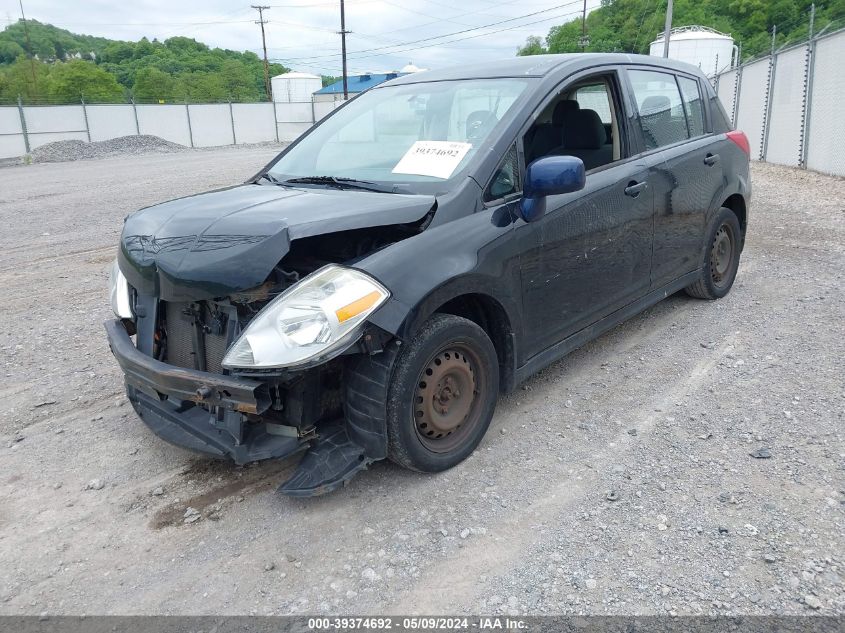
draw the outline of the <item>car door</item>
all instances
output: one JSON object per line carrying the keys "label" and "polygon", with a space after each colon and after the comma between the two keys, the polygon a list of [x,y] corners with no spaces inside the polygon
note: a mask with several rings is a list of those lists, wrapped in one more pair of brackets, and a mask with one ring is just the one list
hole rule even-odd
{"label": "car door", "polygon": [[[587,169],[586,186],[582,191],[549,197],[546,202],[546,213],[539,221],[517,226],[516,237],[522,240],[521,269],[522,273],[525,344],[529,356],[540,352],[647,292],[650,278],[653,220],[652,192],[648,182],[648,164],[630,158],[629,126],[633,112],[622,90],[617,69],[595,75],[581,76],[569,81],[569,85],[595,79],[607,82],[607,108],[612,111],[617,137],[610,162]],[[600,108],[595,100],[581,106],[581,110]],[[569,153],[565,145],[559,154]]]}
{"label": "car door", "polygon": [[649,181],[653,184],[655,210],[654,247],[651,287],[657,289],[700,266],[706,215],[723,183],[724,176],[715,137],[707,132],[705,112],[699,79],[648,67],[628,70],[632,91],[637,105],[645,159],[649,164]]}

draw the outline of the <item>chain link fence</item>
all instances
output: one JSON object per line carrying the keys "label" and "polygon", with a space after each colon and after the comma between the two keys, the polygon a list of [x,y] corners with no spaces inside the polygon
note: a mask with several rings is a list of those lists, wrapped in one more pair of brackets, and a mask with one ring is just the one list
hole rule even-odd
{"label": "chain link fence", "polygon": [[717,93],[737,129],[744,131],[749,140],[752,158],[779,164],[810,169],[834,175],[845,176],[845,153],[840,148],[845,135],[845,73],[840,65],[845,59],[845,28],[834,32],[815,35],[805,43],[785,47],[765,57],[747,63],[717,75],[714,80]]}

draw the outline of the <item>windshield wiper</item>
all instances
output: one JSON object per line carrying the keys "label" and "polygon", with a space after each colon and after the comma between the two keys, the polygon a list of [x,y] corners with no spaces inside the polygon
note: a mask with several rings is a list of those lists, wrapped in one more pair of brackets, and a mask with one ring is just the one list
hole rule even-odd
{"label": "windshield wiper", "polygon": [[278,185],[282,185],[284,183],[272,175],[268,172],[265,172],[258,177],[255,181],[256,182],[260,181],[261,179],[265,179],[273,184]]}
{"label": "windshield wiper", "polygon": [[307,176],[291,178],[281,182],[278,184],[320,184],[345,189],[351,188],[386,193],[395,193],[394,186],[385,187],[373,182],[351,178],[328,176]]}

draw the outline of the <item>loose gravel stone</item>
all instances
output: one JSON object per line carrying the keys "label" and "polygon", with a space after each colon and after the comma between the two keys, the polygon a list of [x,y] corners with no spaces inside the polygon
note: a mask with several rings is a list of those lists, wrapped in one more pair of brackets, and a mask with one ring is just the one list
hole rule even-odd
{"label": "loose gravel stone", "polygon": [[151,153],[171,153],[184,151],[191,148],[151,135],[132,135],[101,141],[88,142],[80,140],[65,140],[48,143],[33,149],[31,153],[32,161],[36,163],[62,162],[69,161],[107,158],[115,156],[144,154]]}

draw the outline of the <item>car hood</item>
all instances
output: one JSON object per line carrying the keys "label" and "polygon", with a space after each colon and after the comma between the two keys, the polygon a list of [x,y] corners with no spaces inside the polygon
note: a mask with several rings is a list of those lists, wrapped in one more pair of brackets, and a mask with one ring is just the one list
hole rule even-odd
{"label": "car hood", "polygon": [[289,249],[291,240],[346,230],[414,222],[423,218],[435,204],[434,196],[394,194],[362,191],[246,184],[170,201],[140,210],[127,217],[120,242],[119,265],[130,284],[142,294],[157,296],[166,301],[188,301],[220,297],[260,285]]}

